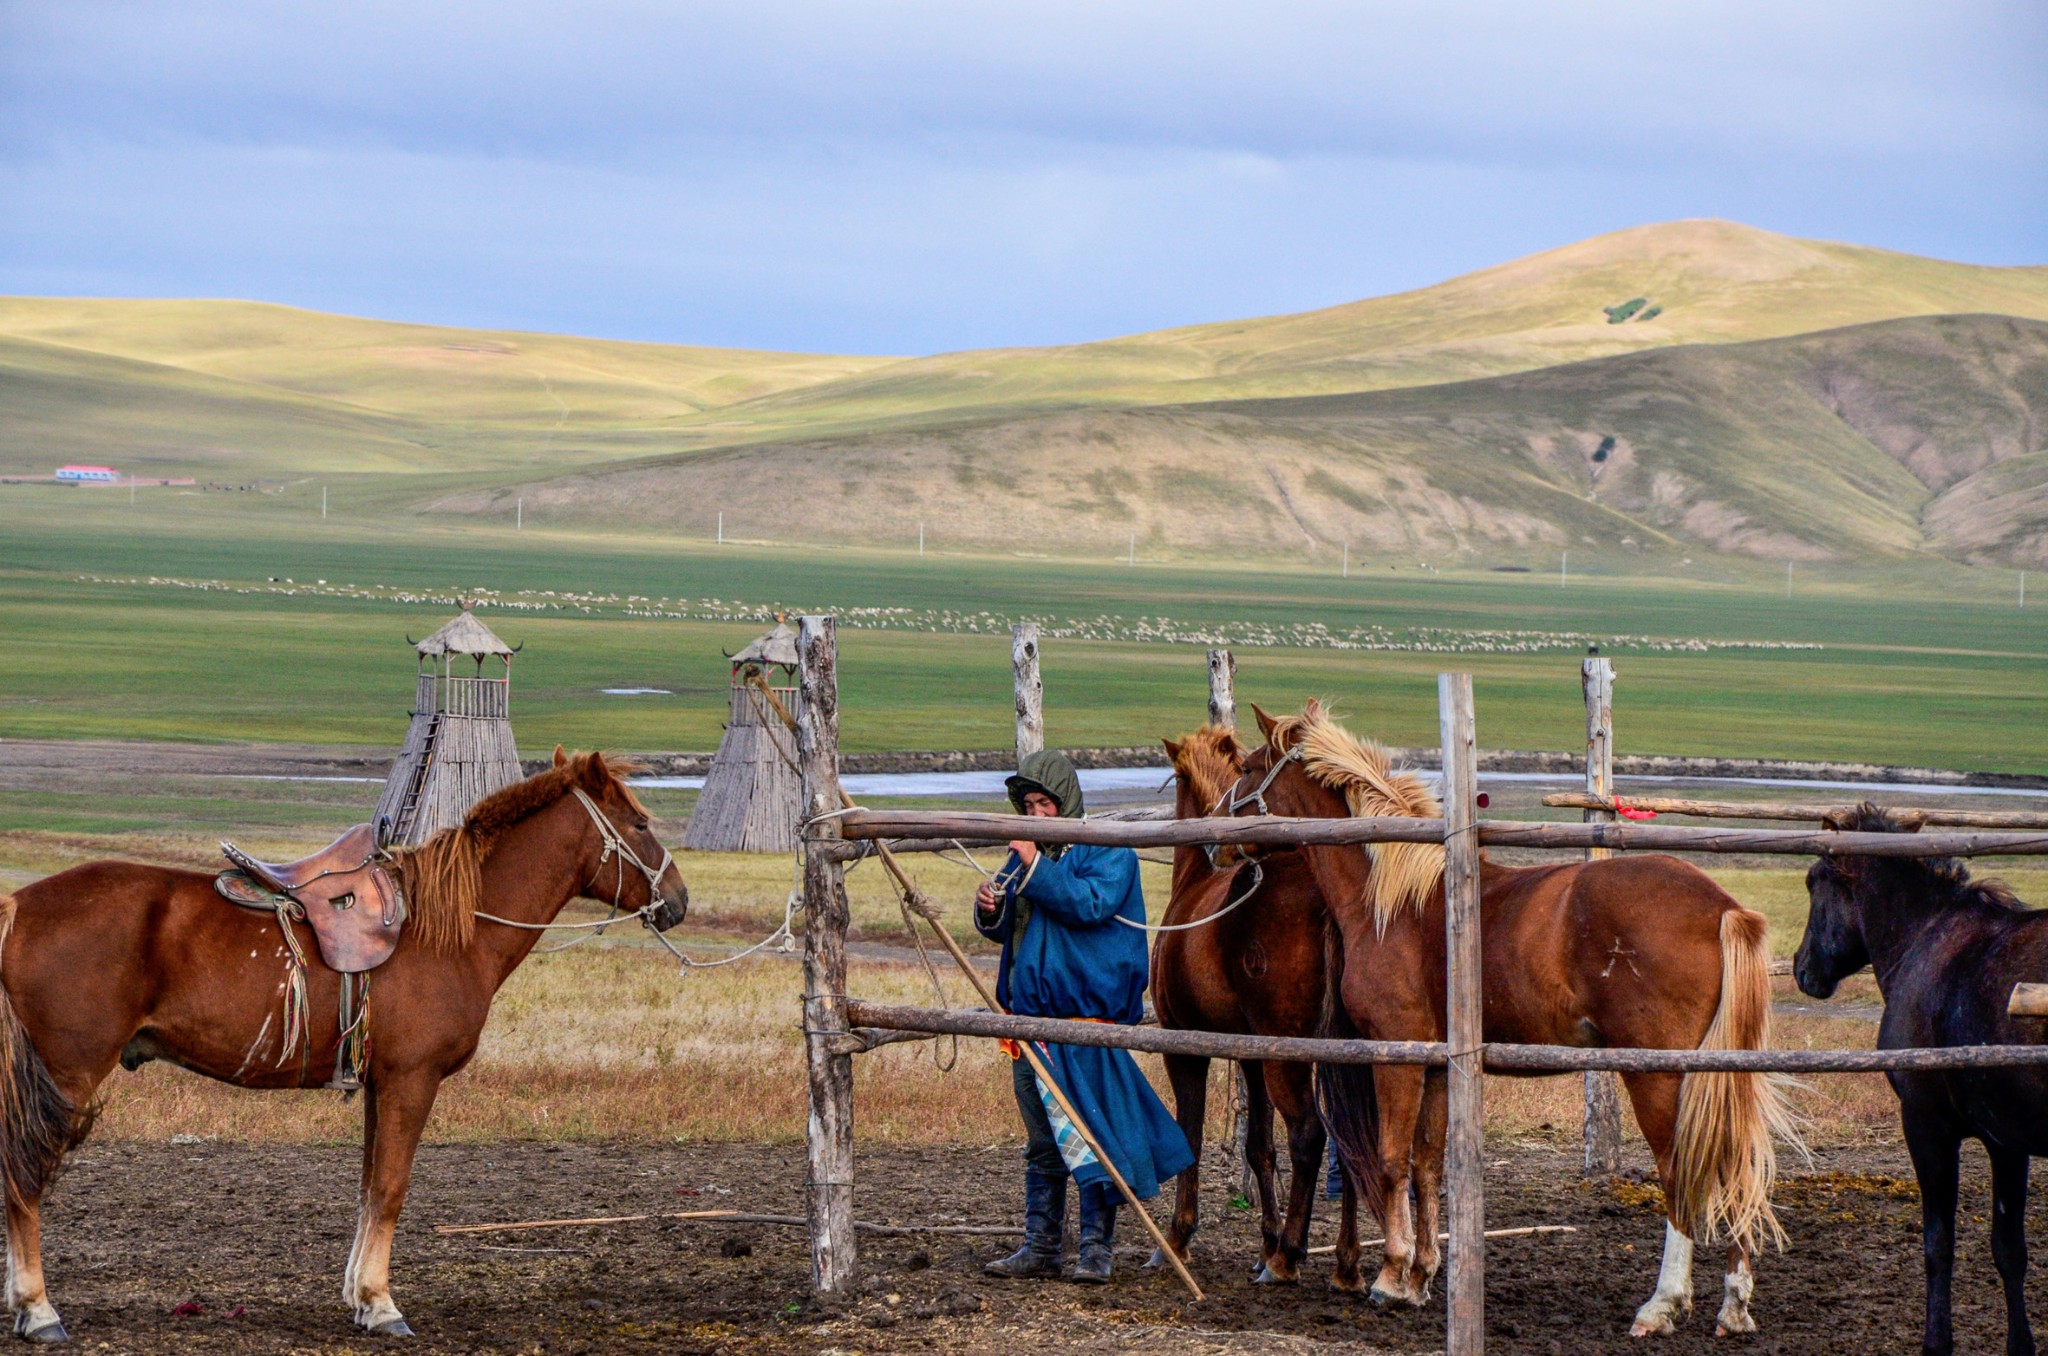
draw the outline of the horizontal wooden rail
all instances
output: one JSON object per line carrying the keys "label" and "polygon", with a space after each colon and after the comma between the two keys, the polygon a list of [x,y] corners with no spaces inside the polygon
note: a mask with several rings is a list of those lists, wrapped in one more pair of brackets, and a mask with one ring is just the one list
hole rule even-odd
{"label": "horizontal wooden rail", "polygon": [[[1816,822],[1853,808],[1850,804],[1721,801],[1649,796],[1619,796],[1621,808],[1694,817]],[[1989,829],[2048,829],[2048,813],[2016,811],[1972,811],[1924,807],[1887,806],[1887,810],[1906,824]],[[1541,803],[1550,807],[1613,812],[1617,800],[1579,792],[1558,792],[1545,795]]]}
{"label": "horizontal wooden rail", "polygon": [[[1381,842],[1442,842],[1443,820],[1398,817],[1322,818],[1251,816],[1143,822],[1118,822],[963,812],[859,810],[838,818],[842,835],[848,840],[981,840],[1147,847],[1225,843],[1280,847]],[[1593,847],[1634,850],[1795,855],[1856,855],[1913,857],[1997,855],[2048,855],[2048,832],[1992,831],[1906,834],[1733,828],[1617,822],[1581,824],[1483,820],[1474,827],[1481,845],[1569,849]]]}
{"label": "horizontal wooden rail", "polygon": [[[1002,1038],[1213,1057],[1336,1064],[1446,1064],[1447,1047],[1440,1042],[1311,1039],[1130,1026],[976,1011],[891,1006],[849,999],[848,1018],[854,1027]],[[1482,1049],[1482,1064],[1489,1072],[1556,1073],[1595,1070],[1626,1072],[1747,1072],[1842,1073],[2048,1065],[2048,1045],[1999,1045],[1879,1050],[1711,1050],[1591,1048],[1487,1042]]]}

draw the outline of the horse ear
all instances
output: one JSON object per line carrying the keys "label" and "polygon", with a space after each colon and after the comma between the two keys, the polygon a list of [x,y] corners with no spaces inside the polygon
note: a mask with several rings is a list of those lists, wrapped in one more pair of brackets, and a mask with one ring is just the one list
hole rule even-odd
{"label": "horse ear", "polygon": [[558,743],[553,756],[553,763],[556,768],[564,767],[570,761],[563,746]]}
{"label": "horse ear", "polygon": [[1177,764],[1182,750],[1183,745],[1170,738],[1162,738],[1162,743],[1168,755],[1170,762]]}
{"label": "horse ear", "polygon": [[594,785],[601,786],[611,780],[611,775],[601,752],[593,750],[587,757],[586,770],[586,777]]}
{"label": "horse ear", "polygon": [[1251,703],[1252,710],[1266,742],[1270,743],[1278,722],[1255,703]]}

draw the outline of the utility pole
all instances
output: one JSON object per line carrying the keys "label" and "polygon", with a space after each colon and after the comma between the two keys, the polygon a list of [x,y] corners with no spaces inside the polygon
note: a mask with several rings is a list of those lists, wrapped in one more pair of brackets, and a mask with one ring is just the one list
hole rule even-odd
{"label": "utility pole", "polygon": [[722,510],[717,513],[717,544],[722,545],[723,541],[722,521],[723,517]]}
{"label": "utility pole", "polygon": [[1134,567],[1135,561],[1135,535],[1133,532],[1129,538],[1127,561],[1127,567]]}
{"label": "utility pole", "polygon": [[1560,587],[1566,587],[1568,569],[1568,551],[1561,552],[1560,577]]}
{"label": "utility pole", "polygon": [[1342,548],[1342,565],[1341,578],[1348,578],[1348,542],[1344,542]]}
{"label": "utility pole", "polygon": [[322,489],[321,516],[323,521],[327,519],[328,513],[328,487],[323,485]]}
{"label": "utility pole", "polygon": [[1786,581],[1785,596],[1789,599],[1792,594],[1793,563],[1788,560],[1786,567]]}
{"label": "utility pole", "polygon": [[515,519],[515,531],[523,534],[523,498],[519,498],[516,502]]}
{"label": "utility pole", "polygon": [[2018,597],[2018,606],[2024,609],[2025,601],[2025,593],[2026,573],[2023,569],[2019,574]]}
{"label": "utility pole", "polygon": [[924,521],[920,520],[918,526],[918,555],[921,560],[924,556]]}

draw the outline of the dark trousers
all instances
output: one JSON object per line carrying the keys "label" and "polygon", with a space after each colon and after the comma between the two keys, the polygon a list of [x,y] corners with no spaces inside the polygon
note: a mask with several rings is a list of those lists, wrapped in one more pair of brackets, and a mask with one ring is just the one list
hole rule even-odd
{"label": "dark trousers", "polygon": [[1022,1057],[1012,1061],[1013,1091],[1027,1134],[1024,1156],[1028,1168],[1062,1180],[1068,1176],[1068,1170],[1060,1151],[1030,1062]]}

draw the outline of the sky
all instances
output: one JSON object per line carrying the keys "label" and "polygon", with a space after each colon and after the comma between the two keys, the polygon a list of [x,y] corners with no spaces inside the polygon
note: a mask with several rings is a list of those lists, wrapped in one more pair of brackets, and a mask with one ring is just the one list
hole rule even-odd
{"label": "sky", "polygon": [[0,0],[0,294],[235,297],[394,319],[721,346],[900,354],[1062,342],[1322,306],[1410,288],[1612,229],[1687,217],[1723,217],[1774,230],[1987,264],[2048,264],[2048,7],[2037,3],[1587,0],[1550,4],[899,0],[738,0],[734,3],[522,3]]}

